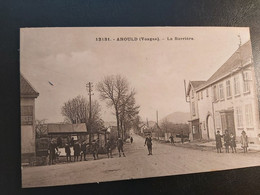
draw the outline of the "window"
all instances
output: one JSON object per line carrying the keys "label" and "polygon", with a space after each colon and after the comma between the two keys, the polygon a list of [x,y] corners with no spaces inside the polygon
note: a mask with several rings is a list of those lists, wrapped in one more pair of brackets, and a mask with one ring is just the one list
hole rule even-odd
{"label": "window", "polygon": [[232,95],[231,91],[231,87],[230,80],[227,80],[226,83],[226,93],[227,97],[231,97]]}
{"label": "window", "polygon": [[252,105],[251,104],[247,104],[246,106],[245,104],[245,118],[246,116],[245,120],[246,118],[246,123],[247,127],[252,127],[253,125],[253,120]]}
{"label": "window", "polygon": [[213,87],[213,100],[216,101],[218,100],[218,96],[217,87],[216,85],[214,86]]}
{"label": "window", "polygon": [[223,83],[219,84],[219,99],[222,100],[224,99],[224,93],[223,84],[221,84]]}
{"label": "window", "polygon": [[234,78],[234,93],[235,95],[239,95],[240,93],[240,88],[239,79],[239,75],[236,75]]}
{"label": "window", "polygon": [[250,84],[251,76],[249,72],[244,72],[243,76],[244,74],[243,80],[244,80],[243,84],[244,82],[244,87],[243,90],[244,88],[243,92],[245,93],[250,92]]}
{"label": "window", "polygon": [[243,127],[243,118],[242,111],[241,107],[237,107],[236,110],[237,124],[238,127]]}
{"label": "window", "polygon": [[199,101],[200,99],[200,93],[198,91],[197,95]]}
{"label": "window", "polygon": [[192,98],[194,98],[194,92],[195,91],[191,90]]}
{"label": "window", "polygon": [[201,99],[203,99],[203,91],[201,91]]}
{"label": "window", "polygon": [[206,90],[206,97],[208,97],[209,96],[208,91],[208,87]]}
{"label": "window", "polygon": [[195,116],[196,115],[195,108],[195,104],[196,103],[192,102],[192,115]]}

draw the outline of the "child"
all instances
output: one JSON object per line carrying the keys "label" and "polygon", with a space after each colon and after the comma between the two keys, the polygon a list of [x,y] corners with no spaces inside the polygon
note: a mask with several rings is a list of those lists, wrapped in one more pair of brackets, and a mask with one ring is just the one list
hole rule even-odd
{"label": "child", "polygon": [[233,154],[235,152],[236,154],[236,142],[235,137],[231,132],[230,135],[230,144],[232,151]]}

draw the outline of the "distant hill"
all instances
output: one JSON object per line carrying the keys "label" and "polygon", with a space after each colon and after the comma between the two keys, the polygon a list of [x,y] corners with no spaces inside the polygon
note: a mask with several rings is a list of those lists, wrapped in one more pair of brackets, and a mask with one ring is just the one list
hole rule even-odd
{"label": "distant hill", "polygon": [[168,115],[159,121],[159,123],[162,123],[166,118],[169,122],[176,123],[188,123],[188,120],[190,120],[190,113],[184,112],[176,112],[172,113]]}

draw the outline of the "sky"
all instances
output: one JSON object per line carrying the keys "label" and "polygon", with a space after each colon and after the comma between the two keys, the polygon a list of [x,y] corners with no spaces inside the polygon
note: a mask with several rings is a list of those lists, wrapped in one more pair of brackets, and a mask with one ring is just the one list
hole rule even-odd
{"label": "sky", "polygon": [[[100,100],[99,94],[95,89],[96,84],[106,76],[119,74],[126,77],[130,85],[136,92],[136,101],[140,108],[140,115],[143,120],[156,120],[156,109],[160,119],[173,112],[189,112],[189,105],[185,100],[184,81],[201,80],[207,80],[235,51],[239,45],[238,35],[240,35],[242,44],[250,40],[249,28],[225,27],[83,27],[78,28],[22,28],[20,32],[20,71],[25,77],[40,94],[35,103],[36,119],[47,119],[47,122],[61,122],[65,120],[61,113],[61,106],[67,101],[79,95],[88,97],[86,84],[91,81],[94,85],[94,94],[91,98],[99,101],[102,107],[101,115],[104,121],[116,121],[111,109],[106,106],[105,102]],[[117,41],[117,38],[126,38],[137,38],[137,41]],[[159,41],[142,41],[140,37],[151,38],[159,38]],[[111,41],[97,41],[96,38],[109,38]],[[182,38],[191,38],[194,40],[175,40],[175,37]]]}

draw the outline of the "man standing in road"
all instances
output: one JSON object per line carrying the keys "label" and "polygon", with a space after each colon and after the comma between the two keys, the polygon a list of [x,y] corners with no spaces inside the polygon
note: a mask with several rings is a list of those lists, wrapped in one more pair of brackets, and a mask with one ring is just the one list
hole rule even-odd
{"label": "man standing in road", "polygon": [[174,139],[172,134],[170,137],[171,144],[176,145],[174,143]]}
{"label": "man standing in road", "polygon": [[92,153],[94,160],[97,160],[98,158],[99,142],[98,138],[96,141],[93,140],[91,148],[92,148]]}
{"label": "man standing in road", "polygon": [[68,158],[69,159],[71,163],[71,152],[70,147],[68,143],[66,143],[65,146],[65,150],[67,162],[68,162]]}
{"label": "man standing in road", "polygon": [[86,158],[87,149],[86,145],[86,141],[83,141],[82,145],[81,146],[81,153],[82,151],[81,156],[81,162],[82,160],[82,156],[84,156],[84,161],[88,160]]}
{"label": "man standing in road", "polygon": [[109,139],[108,138],[106,145],[106,150],[108,158],[113,158],[112,153],[112,141]]}
{"label": "man standing in road", "polygon": [[119,157],[121,157],[121,153],[122,151],[124,158],[125,156],[123,149],[123,140],[119,137],[117,141],[117,145],[119,153]]}
{"label": "man standing in road", "polygon": [[222,136],[220,135],[220,131],[217,131],[216,138],[216,143],[217,153],[221,153],[222,143],[222,139],[221,141]]}
{"label": "man standing in road", "polygon": [[147,136],[149,137],[146,137],[144,146],[147,145],[148,151],[148,155],[152,155],[152,139],[150,135]]}
{"label": "man standing in road", "polygon": [[133,137],[131,137],[130,139],[131,145],[133,142]]}

